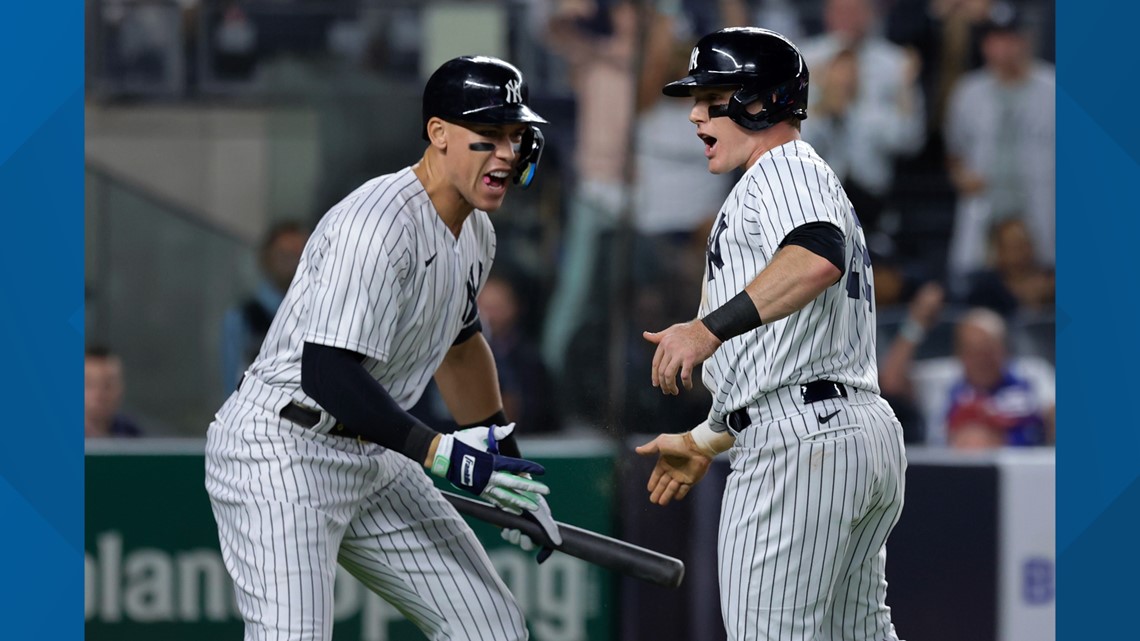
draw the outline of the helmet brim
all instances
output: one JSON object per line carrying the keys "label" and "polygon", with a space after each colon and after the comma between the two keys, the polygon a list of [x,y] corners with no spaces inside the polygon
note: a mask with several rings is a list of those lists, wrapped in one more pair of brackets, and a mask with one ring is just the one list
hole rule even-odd
{"label": "helmet brim", "polygon": [[493,105],[463,112],[460,116],[463,121],[482,124],[534,123],[547,123],[548,121],[524,104],[515,104],[511,105]]}
{"label": "helmet brim", "polygon": [[686,97],[691,96],[694,89],[700,87],[737,87],[741,85],[741,81],[736,75],[705,73],[697,73],[669,83],[662,88],[662,93],[669,97]]}

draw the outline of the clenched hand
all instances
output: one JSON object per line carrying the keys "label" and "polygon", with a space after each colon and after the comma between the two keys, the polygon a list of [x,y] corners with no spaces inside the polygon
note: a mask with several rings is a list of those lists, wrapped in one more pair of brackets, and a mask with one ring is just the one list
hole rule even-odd
{"label": "clenched hand", "polygon": [[643,332],[643,337],[657,346],[652,365],[652,385],[661,389],[663,393],[675,395],[679,393],[676,378],[679,372],[684,389],[691,390],[693,386],[692,379],[693,369],[711,356],[722,343],[718,340],[699,319],[689,322],[676,324],[660,332]]}

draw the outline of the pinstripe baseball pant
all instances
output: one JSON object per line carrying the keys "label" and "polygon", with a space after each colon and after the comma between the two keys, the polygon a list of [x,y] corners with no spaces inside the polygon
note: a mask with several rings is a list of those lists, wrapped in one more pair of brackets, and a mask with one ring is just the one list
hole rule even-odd
{"label": "pinstripe baseball pant", "polygon": [[224,562],[235,584],[238,605],[245,622],[245,641],[328,641],[332,635],[335,568],[337,561],[366,586],[387,600],[433,640],[480,640],[527,639],[524,616],[469,527],[433,486],[421,466],[399,454],[358,440],[319,434],[279,418],[275,412],[234,396],[229,399],[209,428],[206,453],[206,484],[217,523]]}
{"label": "pinstripe baseball pant", "polygon": [[889,405],[876,394],[852,388],[848,398],[833,398],[805,405],[798,397],[798,387],[775,390],[747,408],[750,426],[740,431],[730,452],[731,470],[723,498],[718,549],[722,612],[729,639],[736,641],[898,641],[886,603],[885,542],[900,515],[903,503],[905,460],[901,427]]}

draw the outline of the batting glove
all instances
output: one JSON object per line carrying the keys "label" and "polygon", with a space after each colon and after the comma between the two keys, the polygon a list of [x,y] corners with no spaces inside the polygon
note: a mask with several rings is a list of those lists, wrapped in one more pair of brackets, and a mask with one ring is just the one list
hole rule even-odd
{"label": "batting glove", "polygon": [[518,475],[523,473],[541,475],[545,470],[541,465],[527,460],[497,455],[487,451],[489,445],[495,443],[495,436],[504,437],[513,429],[513,425],[500,428],[477,427],[441,436],[431,469],[434,475],[448,480],[456,487],[481,497],[503,509],[516,514],[537,510],[539,506],[535,497],[549,493],[546,484]]}
{"label": "batting glove", "polygon": [[[554,545],[562,545],[562,537],[557,522],[553,519],[551,511],[545,499],[540,495],[532,495],[540,507],[536,510],[529,512],[524,515],[538,522]],[[501,533],[502,538],[528,552],[535,550],[538,546],[531,537],[517,529],[504,529]],[[554,550],[549,547],[543,547],[535,559],[540,564],[550,557]]]}
{"label": "batting glove", "polygon": [[[529,511],[526,515],[539,523],[551,541],[556,545],[562,545],[562,537],[557,524],[545,499],[539,494],[523,492],[537,504],[537,509]],[[508,528],[501,531],[502,538],[528,552],[532,551],[539,546],[527,535],[520,530]],[[512,423],[507,426],[508,430],[504,433],[499,433],[499,428],[489,431],[487,448],[490,453],[498,454],[498,441],[510,434],[516,424]],[[553,553],[553,549],[549,547],[543,547],[537,557],[537,561],[540,565]]]}

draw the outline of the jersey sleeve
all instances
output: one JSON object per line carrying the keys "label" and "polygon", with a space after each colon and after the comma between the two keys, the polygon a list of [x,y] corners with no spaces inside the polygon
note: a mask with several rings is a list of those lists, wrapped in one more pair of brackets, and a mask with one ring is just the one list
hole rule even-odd
{"label": "jersey sleeve", "polygon": [[846,234],[846,214],[839,204],[844,201],[829,173],[812,162],[793,156],[778,156],[758,163],[746,176],[747,183],[743,201],[746,218],[759,226],[759,233],[755,236],[770,256],[775,253],[788,235],[795,229],[809,223],[830,223]]}
{"label": "jersey sleeve", "polygon": [[310,277],[313,284],[308,296],[310,312],[303,334],[303,341],[355,351],[377,360],[387,359],[401,308],[403,281],[400,260],[408,254],[400,248],[406,243],[407,231],[397,227],[381,227],[382,216],[349,215],[337,225],[332,226],[313,244],[314,254],[309,262]]}

